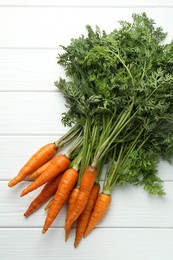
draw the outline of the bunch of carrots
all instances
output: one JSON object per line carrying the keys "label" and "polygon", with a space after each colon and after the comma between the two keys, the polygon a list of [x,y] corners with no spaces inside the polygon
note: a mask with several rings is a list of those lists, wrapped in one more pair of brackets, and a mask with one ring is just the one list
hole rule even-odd
{"label": "bunch of carrots", "polygon": [[[65,135],[56,142],[47,144],[39,149],[20,170],[17,176],[12,179],[8,184],[9,188],[16,185],[26,178],[26,177],[33,181],[30,185],[23,190],[20,196],[22,197],[45,184],[45,186],[37,197],[33,200],[24,214],[26,218],[43,205],[47,201],[50,199],[44,210],[49,210],[43,227],[42,233],[45,233],[49,228],[57,216],[64,204],[68,201],[68,208],[65,223],[65,240],[67,241],[73,223],[77,220],[76,234],[74,246],[77,247],[82,237],[88,235],[95,226],[102,218],[109,206],[112,197],[102,194],[98,195],[100,190],[99,179],[102,171],[101,167],[97,168],[89,164],[85,169],[84,172],[80,172],[79,169],[82,158],[82,144],[84,140],[82,134],[83,130],[79,126],[75,126]],[[60,148],[69,142],[73,142],[66,154],[57,153]],[[73,160],[74,154],[77,150],[78,152],[77,156]]]}
{"label": "bunch of carrots", "polygon": [[[42,233],[46,232],[56,218],[64,204],[68,202],[67,212],[65,222],[65,241],[68,239],[73,223],[77,220],[74,246],[77,247],[82,238],[87,236],[102,219],[108,210],[112,199],[111,195],[114,188],[118,185],[132,184],[141,186],[151,194],[165,195],[162,185],[162,181],[157,175],[158,162],[162,159],[170,160],[173,154],[173,77],[171,69],[173,62],[173,43],[161,45],[166,36],[162,29],[154,27],[154,22],[144,14],[139,15],[133,14],[133,23],[121,22],[120,30],[115,30],[108,35],[97,27],[95,32],[87,25],[88,34],[86,37],[82,36],[72,40],[69,46],[63,47],[64,53],[58,56],[58,63],[64,67],[68,79],[60,79],[54,83],[64,96],[68,110],[62,117],[62,124],[70,126],[69,132],[53,143],[44,146],[34,154],[19,172],[17,176],[10,181],[8,185],[12,187],[27,178],[34,181],[22,191],[21,197],[44,185],[42,191],[32,202],[24,214],[25,218],[29,216],[43,204],[48,201],[45,207],[47,214],[44,224]],[[66,154],[59,153],[59,149],[68,145]],[[101,192],[99,183],[101,176],[105,176]]]}

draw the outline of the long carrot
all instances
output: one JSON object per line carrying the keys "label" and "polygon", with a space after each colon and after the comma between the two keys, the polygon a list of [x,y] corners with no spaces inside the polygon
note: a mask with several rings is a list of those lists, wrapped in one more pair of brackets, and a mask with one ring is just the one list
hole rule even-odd
{"label": "long carrot", "polygon": [[[74,188],[70,195],[68,202],[68,207],[66,217],[66,221],[69,216],[70,216],[73,209],[73,205],[74,206],[79,192],[79,188]],[[65,241],[67,241],[71,230],[71,226],[69,229],[65,231]]]}
{"label": "long carrot", "polygon": [[58,186],[61,179],[62,175],[59,175],[59,176],[48,182],[40,193],[31,203],[27,210],[24,214],[25,217],[27,217],[33,213],[35,211],[45,202],[56,192]]}
{"label": "long carrot", "polygon": [[57,151],[57,146],[53,143],[49,144],[47,144],[38,150],[29,160],[23,167],[19,172],[17,176],[11,180],[8,184],[9,187],[13,187],[14,186],[20,182],[25,179],[26,176],[30,174],[36,170],[41,166],[52,158],[53,158]]}
{"label": "long carrot", "polygon": [[61,154],[60,154],[53,158],[51,163],[45,171],[33,182],[26,188],[22,191],[21,195],[20,195],[21,197],[36,189],[52,179],[60,174],[64,171],[66,170],[70,163],[70,161],[65,155]]}
{"label": "long carrot", "polygon": [[50,164],[52,160],[50,160],[44,164],[30,175],[29,174],[29,179],[33,179],[31,180],[35,179],[43,173],[47,168]]}
{"label": "long carrot", "polygon": [[52,223],[55,219],[62,207],[67,200],[69,196],[77,181],[78,176],[78,172],[75,169],[71,168],[67,170],[66,171],[63,175],[58,187],[57,191],[54,198],[45,221],[42,233],[45,233],[48,229]]}
{"label": "long carrot", "polygon": [[79,243],[83,236],[89,221],[90,215],[91,217],[92,211],[93,209],[99,193],[100,187],[100,185],[96,183],[95,183],[91,190],[89,198],[85,208],[79,217],[77,222],[76,233],[75,241],[74,246],[77,247]]}
{"label": "long carrot", "polygon": [[100,193],[98,197],[94,207],[94,209],[89,220],[89,221],[88,225],[84,234],[84,237],[86,237],[94,228],[102,219],[107,211],[110,205],[111,201],[111,196],[103,193]]}
{"label": "long carrot", "polygon": [[72,226],[73,222],[77,219],[84,209],[87,203],[90,193],[91,190],[94,184],[95,180],[97,176],[97,170],[96,168],[92,166],[88,166],[85,170],[82,176],[80,187],[80,190],[76,200],[76,202],[74,206],[70,216],[68,217],[66,222],[65,229],[67,230]]}

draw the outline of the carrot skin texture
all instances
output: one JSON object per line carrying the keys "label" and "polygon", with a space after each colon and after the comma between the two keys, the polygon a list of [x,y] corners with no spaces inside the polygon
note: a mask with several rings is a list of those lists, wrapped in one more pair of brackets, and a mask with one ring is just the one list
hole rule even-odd
{"label": "carrot skin texture", "polygon": [[77,247],[84,234],[89,221],[89,219],[91,215],[100,190],[100,185],[98,184],[94,184],[93,188],[91,190],[89,198],[85,208],[79,217],[77,223],[76,231],[76,235],[75,240],[74,247]]}
{"label": "carrot skin texture", "polygon": [[48,212],[48,214],[45,221],[42,233],[45,233],[51,225],[57,216],[65,202],[66,202],[71,192],[76,184],[78,176],[78,172],[72,168],[69,169],[65,171],[67,172],[64,173],[62,178],[59,184],[57,191],[55,195],[51,206]]}
{"label": "carrot skin texture", "polygon": [[[70,195],[68,202],[68,207],[66,217],[66,221],[67,219],[71,213],[73,209],[73,207],[75,203],[79,192],[79,188],[74,188]],[[68,230],[65,230],[65,241],[67,241],[71,230],[71,226]]]}
{"label": "carrot skin texture", "polygon": [[74,206],[72,212],[69,217],[68,217],[66,222],[65,229],[68,230],[72,225],[75,220],[77,220],[77,219],[84,209],[87,203],[90,193],[91,190],[94,184],[95,180],[97,176],[97,170],[95,167],[89,166],[85,169],[85,170],[83,174],[80,186],[80,190],[78,195]]}
{"label": "carrot skin texture", "polygon": [[12,179],[8,184],[9,187],[13,187],[14,186],[23,180],[30,174],[32,173],[52,158],[53,158],[57,151],[57,148],[55,144],[53,143],[49,144],[47,144],[39,149],[28,161],[22,168],[19,172],[17,176]]}
{"label": "carrot skin texture", "polygon": [[48,182],[40,193],[31,203],[27,210],[24,214],[25,217],[27,217],[37,210],[40,206],[44,203],[55,193],[57,189],[62,176],[63,175],[59,175],[59,176]]}
{"label": "carrot skin texture", "polygon": [[26,188],[22,191],[21,195],[20,195],[21,197],[36,189],[52,179],[59,175],[67,169],[70,163],[70,160],[64,155],[60,154],[53,158],[51,163],[45,171],[34,181]]}
{"label": "carrot skin texture", "polygon": [[52,198],[45,207],[44,209],[45,211],[48,210],[51,206],[54,198]]}
{"label": "carrot skin texture", "polygon": [[111,201],[111,196],[103,193],[100,193],[98,197],[94,207],[94,209],[89,220],[89,222],[85,232],[84,237],[86,237],[94,228],[103,218],[107,211],[110,205]]}
{"label": "carrot skin texture", "polygon": [[35,171],[29,176],[29,179],[33,179],[32,180],[37,178],[39,176],[45,171],[50,164],[52,160],[50,160],[44,164]]}

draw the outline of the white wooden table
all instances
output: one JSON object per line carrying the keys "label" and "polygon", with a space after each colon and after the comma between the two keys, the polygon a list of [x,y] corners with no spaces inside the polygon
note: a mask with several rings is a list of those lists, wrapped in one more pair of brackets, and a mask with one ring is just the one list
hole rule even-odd
{"label": "white wooden table", "polygon": [[23,198],[19,198],[20,191],[28,184],[24,182],[12,189],[7,187],[7,182],[15,175],[31,154],[44,144],[55,140],[67,130],[61,125],[61,113],[65,110],[64,101],[61,95],[55,88],[53,82],[64,73],[56,63],[56,56],[59,50],[59,44],[66,45],[72,37],[76,37],[85,32],[85,24],[97,25],[109,32],[116,26],[118,20],[131,20],[131,14],[135,12],[140,13],[144,11],[168,32],[168,41],[173,37],[173,0],[150,1],[124,0],[119,1],[103,0],[34,0],[0,0],[0,150],[0,259],[5,260],[18,259],[46,259],[51,260],[56,259],[97,260],[108,259],[127,260],[173,260],[173,166],[161,161],[159,168],[159,174],[165,181],[164,185],[167,195],[163,198],[150,196],[140,188],[131,187],[117,188],[113,193],[113,200],[110,210],[105,218],[88,238],[83,241],[77,249],[73,249],[74,229],[68,242],[64,243],[64,227],[65,207],[46,236],[41,234],[41,228],[44,222],[45,214],[42,209],[26,220],[23,216],[23,213],[32,199],[38,191]]}

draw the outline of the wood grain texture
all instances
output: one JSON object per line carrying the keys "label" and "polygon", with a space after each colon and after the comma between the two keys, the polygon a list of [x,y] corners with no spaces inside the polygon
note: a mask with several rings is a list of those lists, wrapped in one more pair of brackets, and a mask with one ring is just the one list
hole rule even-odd
{"label": "wood grain texture", "polygon": [[147,0],[124,0],[120,1],[110,0],[29,0],[0,0],[0,112],[0,153],[1,157],[0,164],[0,259],[5,260],[44,260],[64,259],[97,260],[113,259],[124,260],[173,260],[173,167],[164,161],[159,164],[159,175],[166,181],[164,185],[167,195],[163,198],[150,196],[142,189],[130,186],[115,189],[113,193],[113,201],[110,209],[105,218],[90,236],[84,240],[76,251],[73,247],[74,229],[68,243],[64,243],[64,232],[63,227],[66,207],[64,207],[53,226],[59,228],[52,228],[44,237],[41,233],[41,227],[44,221],[45,215],[42,208],[26,220],[22,214],[39,190],[22,198],[18,198],[21,191],[27,184],[28,180],[11,189],[7,187],[7,181],[13,177],[33,152],[45,143],[53,141],[66,131],[61,122],[61,113],[65,111],[64,100],[52,83],[60,76],[64,76],[64,72],[56,63],[56,54],[60,51],[59,44],[67,45],[72,37],[78,37],[82,33],[86,34],[85,25],[90,23],[94,28],[96,24],[108,32],[118,25],[117,20],[131,20],[131,14],[135,12],[140,13],[145,11],[147,15],[154,19],[158,26],[162,26],[164,30],[169,32],[167,42],[173,37],[172,27],[173,17],[173,0],[157,0],[153,1]]}
{"label": "wood grain texture", "polygon": [[45,7],[52,6],[59,6],[57,7],[65,6],[69,7],[70,6],[76,7],[81,6],[103,7],[107,6],[114,7],[126,7],[145,6],[154,7],[163,6],[161,7],[168,6],[173,6],[172,0],[153,0],[155,1],[147,0],[139,0],[141,1],[135,0],[131,0],[129,4],[128,0],[117,1],[113,0],[106,0],[108,1],[102,0],[82,0],[84,1],[78,0],[72,0],[74,1],[68,0],[48,0],[50,1],[44,0],[24,0],[26,1],[20,0],[9,0],[3,1],[5,0],[0,0],[0,5],[3,6],[47,6]]}
{"label": "wood grain texture", "polygon": [[[139,187],[128,186],[115,188],[112,194],[112,202],[109,210],[103,221],[97,226],[102,227],[143,227],[168,228],[173,227],[173,182],[166,182],[164,186],[167,193],[166,197],[153,196],[149,195]],[[1,182],[0,195],[0,222],[1,227],[42,227],[46,216],[43,207],[26,219],[23,214],[31,202],[36,196],[42,188],[22,198],[19,197],[22,190],[30,183],[26,181],[21,183],[17,186],[11,189],[7,186],[7,182]],[[53,224],[54,227],[63,227],[66,214],[66,207],[64,207]]]}
{"label": "wood grain texture", "polygon": [[24,134],[28,133],[31,134],[50,134],[59,135],[65,132],[65,128],[63,126],[61,122],[61,114],[66,111],[63,96],[58,92],[54,93],[48,92],[27,92],[29,93],[21,92],[1,92],[0,97],[0,116],[1,120],[0,129],[0,134]]}
{"label": "wood grain texture", "polygon": [[[50,134],[44,136],[39,135],[35,136],[22,135],[12,136],[6,135],[0,136],[0,147],[2,152],[1,155],[0,172],[4,173],[0,175],[0,180],[5,180],[5,181],[9,180],[15,175],[31,156],[36,151],[42,146],[47,143],[56,141],[60,136],[58,134],[56,135],[48,135]],[[158,166],[158,176],[160,176],[163,180],[168,181],[173,181],[173,170],[172,165],[167,162],[163,161],[161,161]],[[65,153],[67,149],[66,147],[65,147],[58,151],[64,153]],[[10,163],[6,162],[10,161]],[[102,180],[104,177],[103,175]]]}
{"label": "wood grain texture", "polygon": [[7,8],[0,7],[0,29],[1,35],[0,48],[57,48],[60,44],[65,45],[69,43],[71,38],[74,38],[86,33],[85,26],[89,24],[94,27],[97,25],[108,33],[118,26],[118,20],[127,20],[132,21],[131,16],[133,12],[137,13],[146,12],[148,16],[153,18],[158,25],[163,27],[164,31],[170,32],[167,39],[169,42],[172,38],[172,8],[158,8],[156,9],[148,8],[84,8],[49,8],[40,7],[36,8],[24,8],[26,7],[17,8],[11,7]]}
{"label": "wood grain texture", "polygon": [[54,82],[60,77],[65,77],[64,72],[62,68],[58,66],[56,56],[62,51],[58,50],[42,50],[36,49],[38,50],[24,49],[0,49],[0,91],[51,91],[57,91],[57,87],[54,87]]}
{"label": "wood grain texture", "polygon": [[[82,242],[78,248],[74,249],[73,245],[74,235],[74,229],[67,243],[64,242],[64,229],[51,229],[50,232],[44,235],[41,234],[41,229],[10,229],[1,229],[0,237],[1,239],[1,243],[0,247],[4,249],[0,253],[1,259],[6,260],[31,260],[29,259],[40,260],[46,259],[55,260],[60,259],[64,260],[68,259],[85,260],[89,259],[94,260],[116,259],[121,260],[156,260],[173,259],[173,252],[172,248],[173,244],[173,230],[163,229],[122,229],[106,228],[102,229],[100,228],[96,230]],[[27,239],[27,245],[25,244]]]}

